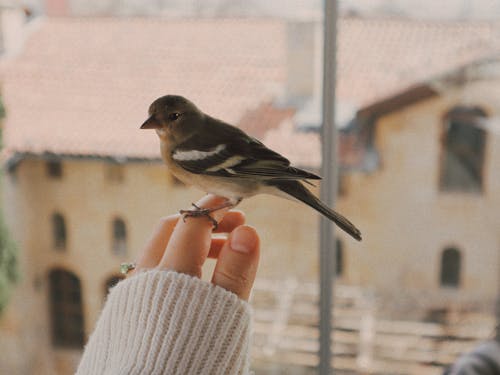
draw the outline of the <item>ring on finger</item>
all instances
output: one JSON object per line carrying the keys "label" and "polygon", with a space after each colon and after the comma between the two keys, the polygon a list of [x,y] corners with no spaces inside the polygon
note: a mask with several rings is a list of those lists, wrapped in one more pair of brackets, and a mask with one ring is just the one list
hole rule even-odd
{"label": "ring on finger", "polygon": [[126,262],[120,264],[120,273],[124,275],[127,275],[128,273],[136,268],[136,263],[132,262]]}

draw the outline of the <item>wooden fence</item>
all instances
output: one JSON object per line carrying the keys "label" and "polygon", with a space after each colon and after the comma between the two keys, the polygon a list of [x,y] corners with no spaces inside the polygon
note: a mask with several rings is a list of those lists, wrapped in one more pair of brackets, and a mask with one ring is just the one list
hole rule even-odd
{"label": "wooden fence", "polygon": [[[469,313],[464,313],[454,319],[452,323],[443,324],[426,322],[385,320],[376,316],[376,299],[371,291],[355,287],[337,285],[335,291],[333,364],[337,374],[424,374],[429,375],[442,374],[445,367],[453,362],[462,353],[470,350],[481,341],[492,337],[495,323],[493,315]],[[252,362],[256,374],[312,374],[318,362],[318,326],[319,316],[317,283],[300,283],[292,278],[281,282],[265,280],[257,280],[251,302],[255,312]]]}

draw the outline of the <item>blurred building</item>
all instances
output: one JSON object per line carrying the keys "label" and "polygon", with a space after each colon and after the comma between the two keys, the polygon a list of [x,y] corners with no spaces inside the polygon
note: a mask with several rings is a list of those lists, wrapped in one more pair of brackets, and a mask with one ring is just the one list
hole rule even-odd
{"label": "blurred building", "polygon": [[[294,19],[298,17],[308,17],[312,15],[320,15],[322,11],[322,2],[318,0],[276,0],[271,2],[263,0],[117,0],[0,0],[0,5],[20,3],[28,7],[37,13],[41,13],[51,16],[69,15],[74,16],[146,16],[191,17],[274,17]],[[493,20],[498,17],[500,9],[500,0],[442,0],[438,2],[431,0],[422,0],[418,2],[411,0],[338,0],[339,14],[366,17],[394,17],[443,20],[458,20],[486,19]]]}
{"label": "blurred building", "polygon": [[[4,161],[7,171],[4,188],[6,217],[20,245],[23,280],[13,301],[0,323],[0,373],[67,373],[78,359],[83,342],[92,329],[109,286],[116,282],[119,262],[135,259],[159,217],[185,208],[202,194],[186,187],[170,176],[159,159],[158,142],[154,133],[139,130],[151,101],[169,92],[187,96],[206,112],[244,128],[300,166],[316,170],[320,162],[319,124],[320,30],[315,22],[287,22],[273,19],[175,20],[136,18],[51,18],[26,22],[19,18],[11,20],[25,41],[23,49],[7,55],[0,67],[3,100],[6,108]],[[496,55],[500,51],[499,30],[495,23],[449,23],[389,20],[342,19],[340,23],[338,83],[341,177],[338,208],[364,231],[362,244],[339,232],[337,245],[338,277],[342,283],[375,288],[388,313],[413,312],[415,317],[458,304],[473,307],[491,305],[498,292],[498,246],[500,173],[495,167],[500,161],[498,127],[500,88]],[[240,205],[262,236],[263,258],[259,277],[271,279],[290,277],[313,281],[317,275],[317,215],[308,208],[272,197],[257,197]]]}

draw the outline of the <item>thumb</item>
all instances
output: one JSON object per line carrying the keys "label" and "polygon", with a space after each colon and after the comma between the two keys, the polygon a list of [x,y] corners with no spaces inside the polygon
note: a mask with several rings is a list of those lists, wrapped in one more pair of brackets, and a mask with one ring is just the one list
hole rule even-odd
{"label": "thumb", "polygon": [[248,300],[256,275],[259,260],[260,244],[260,240],[256,231],[253,227],[242,225],[232,231],[219,254],[212,279],[212,283],[236,294],[243,300]]}

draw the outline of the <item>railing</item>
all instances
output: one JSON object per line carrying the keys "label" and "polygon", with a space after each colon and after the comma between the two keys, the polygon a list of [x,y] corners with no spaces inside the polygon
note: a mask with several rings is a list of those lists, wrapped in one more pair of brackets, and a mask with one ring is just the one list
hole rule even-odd
{"label": "railing", "polygon": [[[333,363],[337,374],[442,374],[445,367],[455,361],[459,355],[470,350],[480,342],[491,337],[495,324],[493,316],[475,313],[461,313],[453,319],[453,323],[436,323],[380,319],[376,314],[376,298],[370,290],[337,284],[335,294]],[[255,313],[252,361],[256,374],[310,374],[318,364],[319,334],[318,289],[315,283],[300,283],[292,278],[283,281],[257,280],[252,298]]]}

